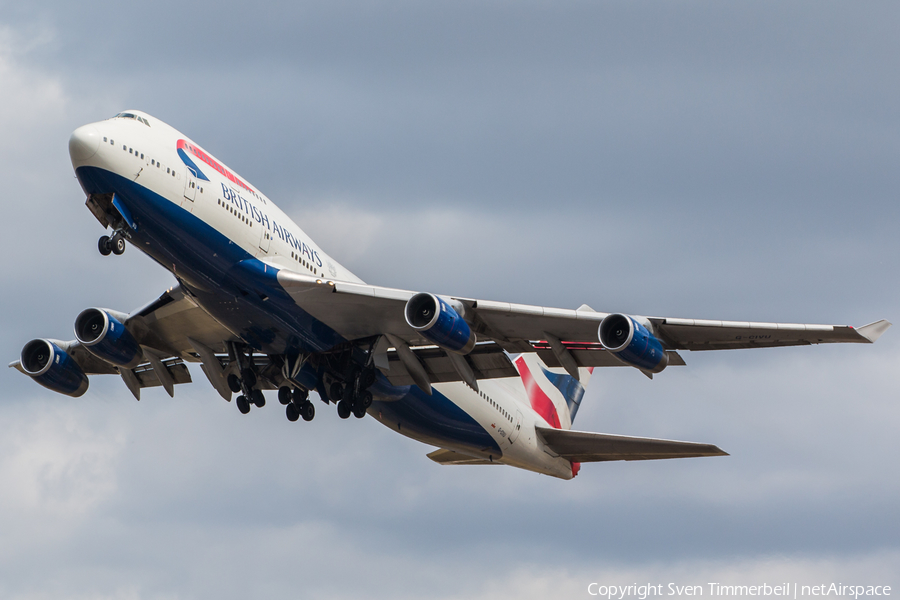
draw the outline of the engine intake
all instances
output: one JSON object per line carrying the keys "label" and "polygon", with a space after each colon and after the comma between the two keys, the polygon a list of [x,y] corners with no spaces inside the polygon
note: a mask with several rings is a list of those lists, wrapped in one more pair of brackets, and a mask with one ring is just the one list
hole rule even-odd
{"label": "engine intake", "polygon": [[56,343],[45,339],[35,339],[26,344],[21,353],[21,364],[23,371],[39,384],[53,391],[74,397],[79,397],[87,391],[89,384],[88,378],[74,359]]}
{"label": "engine intake", "polygon": [[[408,300],[404,313],[407,323],[424,337],[444,349],[459,354],[468,354],[474,348],[477,338],[459,312],[447,302],[430,293],[418,293]],[[458,310],[464,312],[464,307],[460,303]]]}
{"label": "engine intake", "polygon": [[103,360],[120,367],[132,368],[138,365],[144,357],[140,346],[121,321],[106,310],[95,308],[90,308],[81,312],[75,320],[75,335],[79,342],[92,354]]}
{"label": "engine intake", "polygon": [[662,346],[661,342],[645,327],[633,318],[622,314],[610,314],[601,321],[598,331],[599,341],[607,351],[616,353],[618,357],[627,363],[649,373],[658,373],[665,369],[668,363],[668,356]]}

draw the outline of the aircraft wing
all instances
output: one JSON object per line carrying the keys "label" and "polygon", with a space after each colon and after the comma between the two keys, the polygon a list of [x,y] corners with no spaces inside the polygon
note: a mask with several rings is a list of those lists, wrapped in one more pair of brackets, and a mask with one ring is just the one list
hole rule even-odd
{"label": "aircraft wing", "polygon": [[[607,313],[597,312],[586,306],[574,310],[454,297],[448,297],[463,304],[479,339],[491,338],[507,351],[517,352],[548,350],[548,334],[571,345],[579,366],[609,366],[621,364],[598,346],[598,326]],[[324,280],[280,269],[277,280],[303,309],[348,339],[390,334],[412,345],[431,345],[405,322],[404,305],[416,292],[347,282]],[[668,351],[728,349],[836,343],[872,343],[891,325],[882,320],[860,328],[850,326],[722,321],[645,317]],[[678,357],[672,364],[683,364]],[[554,353],[546,352],[548,358]]]}
{"label": "aircraft wing", "polygon": [[574,462],[586,462],[647,460],[715,456],[729,455],[715,445],[653,438],[644,438],[619,435],[536,427],[537,432],[547,448],[557,455]]}
{"label": "aircraft wing", "polygon": [[[162,386],[172,396],[174,385],[191,382],[191,376],[184,362],[201,362],[201,368],[222,396],[230,398],[224,378],[224,368],[227,364],[227,358],[223,361],[215,354],[227,352],[225,342],[240,339],[198,307],[180,286],[175,286],[150,303],[128,315],[124,322],[127,328],[141,347],[145,361],[133,368],[118,367],[92,354],[77,340],[65,341],[49,340],[69,355],[86,375],[105,374],[119,374],[130,391],[139,399],[141,388]],[[8,365],[24,373],[21,363],[18,359]]]}

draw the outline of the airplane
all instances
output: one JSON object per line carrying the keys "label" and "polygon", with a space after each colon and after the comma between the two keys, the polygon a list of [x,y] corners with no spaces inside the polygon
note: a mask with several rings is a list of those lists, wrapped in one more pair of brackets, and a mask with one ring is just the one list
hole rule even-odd
{"label": "airplane", "polygon": [[595,367],[632,366],[651,378],[668,367],[686,364],[678,352],[836,343],[873,343],[892,325],[883,319],[862,327],[699,320],[597,312],[585,304],[573,310],[410,291],[366,284],[325,252],[268,197],[181,132],[146,113],[130,109],[111,118],[76,128],[69,140],[69,154],[91,214],[112,234],[98,238],[99,253],[119,255],[131,244],[173,274],[177,284],[131,314],[92,306],[75,317],[75,340],[35,339],[27,342],[12,366],[49,390],[78,398],[87,391],[91,374],[117,374],[138,401],[144,387],[161,387],[172,397],[175,385],[192,381],[186,363],[196,363],[217,393],[245,414],[266,404],[265,390],[274,390],[290,421],[312,421],[316,413],[311,391],[343,419],[369,415],[400,434],[437,448],[426,456],[441,465],[504,464],[563,479],[573,479],[584,462],[661,459],[728,455],[716,445],[573,430],[572,425]]}

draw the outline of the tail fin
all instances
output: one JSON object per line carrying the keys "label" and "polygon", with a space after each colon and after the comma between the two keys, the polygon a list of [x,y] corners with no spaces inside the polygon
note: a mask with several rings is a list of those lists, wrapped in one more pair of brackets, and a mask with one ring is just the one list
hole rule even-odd
{"label": "tail fin", "polygon": [[513,360],[524,387],[525,396],[533,409],[546,420],[551,427],[562,429],[570,429],[576,415],[593,370],[593,368],[579,367],[579,381],[561,369],[549,369],[534,352],[520,355]]}

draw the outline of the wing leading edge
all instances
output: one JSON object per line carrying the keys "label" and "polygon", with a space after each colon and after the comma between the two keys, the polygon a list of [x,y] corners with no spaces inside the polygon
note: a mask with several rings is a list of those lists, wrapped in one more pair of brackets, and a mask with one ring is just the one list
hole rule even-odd
{"label": "wing leading edge", "polygon": [[546,447],[554,453],[573,462],[628,461],[717,456],[729,455],[715,445],[653,438],[644,438],[619,435],[535,427]]}

